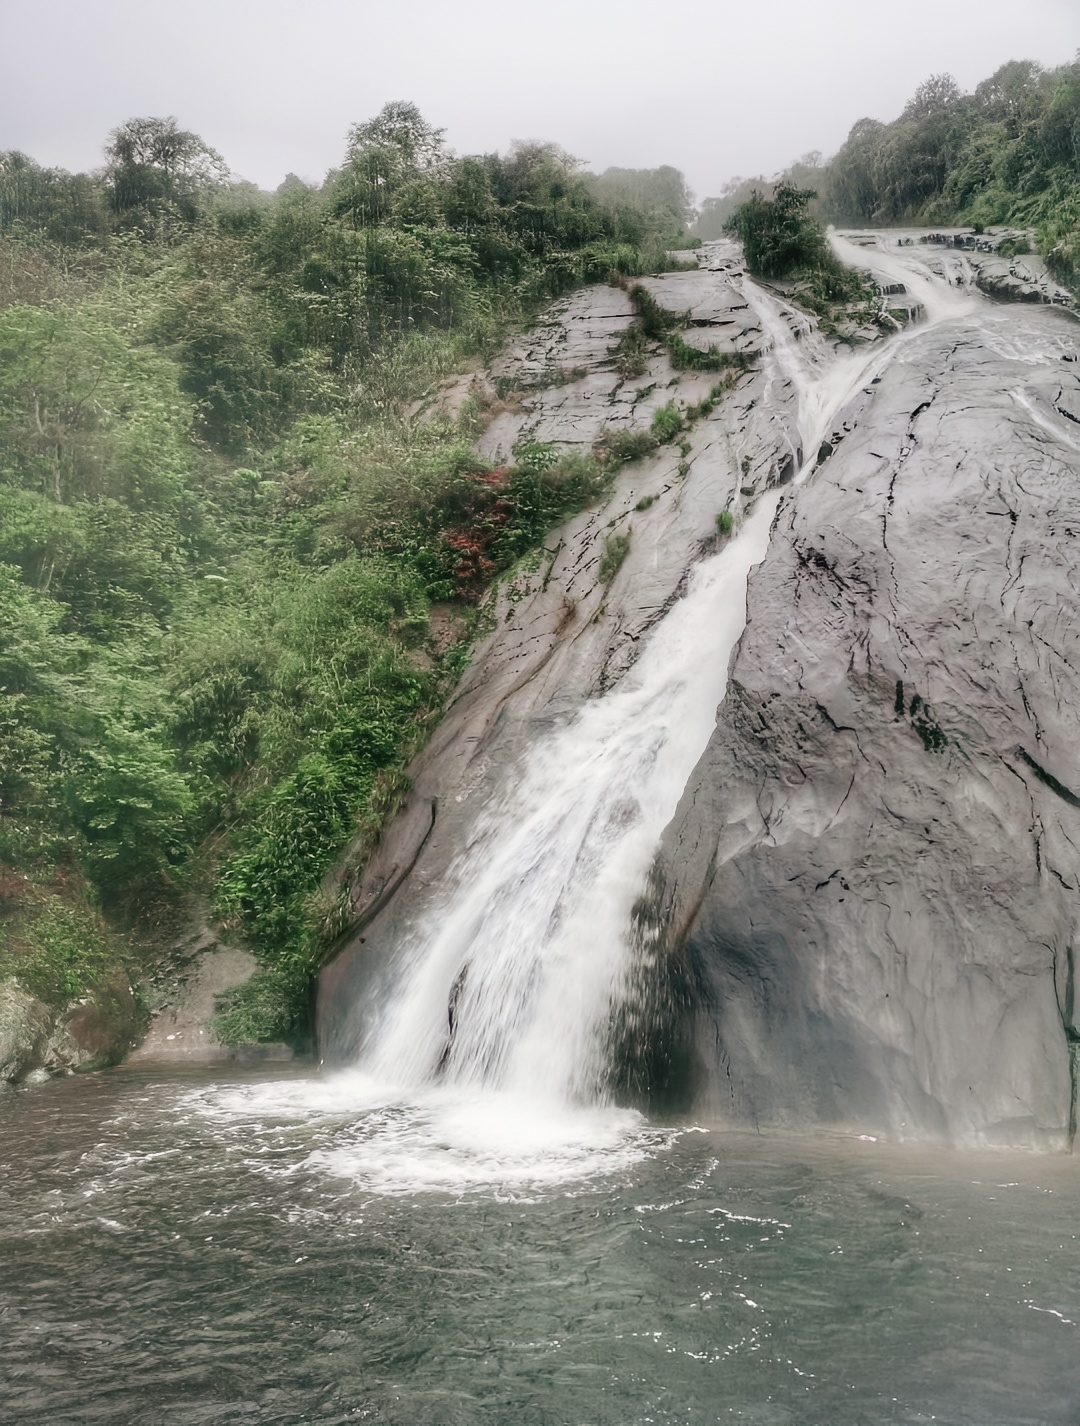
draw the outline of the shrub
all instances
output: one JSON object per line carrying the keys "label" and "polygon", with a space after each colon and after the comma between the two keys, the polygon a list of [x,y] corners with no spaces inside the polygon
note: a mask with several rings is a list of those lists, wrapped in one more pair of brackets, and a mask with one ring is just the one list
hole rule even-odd
{"label": "shrub", "polygon": [[753,274],[769,278],[781,278],[803,269],[814,268],[836,263],[828,247],[822,226],[808,215],[807,209],[811,200],[817,196],[813,190],[801,189],[791,183],[778,183],[770,200],[757,191],[726,221],[725,229],[741,240],[748,267]]}
{"label": "shrub", "polygon": [[631,534],[629,530],[622,533],[610,533],[605,540],[604,549],[598,571],[598,578],[601,584],[609,584],[614,578],[628,555],[631,543]]}
{"label": "shrub", "polygon": [[13,975],[25,989],[50,1006],[62,1009],[97,984],[120,957],[99,915],[72,889],[67,897],[27,883],[21,890],[14,920],[0,927],[0,979]]}
{"label": "shrub", "polygon": [[643,328],[634,321],[623,335],[615,349],[616,369],[622,377],[631,378],[643,375],[647,368],[649,352],[648,341]]}
{"label": "shrub", "polygon": [[735,521],[733,513],[729,510],[725,510],[718,513],[716,517],[716,524],[718,532],[722,537],[726,537],[730,536],[734,528]]}
{"label": "shrub", "polygon": [[605,430],[597,443],[596,450],[601,460],[614,469],[642,458],[656,449],[658,443],[656,437],[650,432],[639,428],[614,432]]}
{"label": "shrub", "polygon": [[709,415],[734,383],[734,379],[730,374],[725,380],[713,386],[707,396],[703,397],[701,401],[687,408],[686,415],[688,422],[693,422]]}
{"label": "shrub", "polygon": [[666,444],[674,440],[682,430],[684,425],[683,415],[673,403],[669,403],[655,411],[651,425],[651,434],[657,444]]}
{"label": "shrub", "polygon": [[671,328],[678,325],[685,320],[681,315],[673,313],[659,304],[646,287],[636,283],[630,290],[629,294],[637,312],[637,321],[646,337],[658,340],[663,338]]}
{"label": "shrub", "polygon": [[315,967],[315,962],[305,965],[260,967],[246,983],[228,990],[218,997],[211,1028],[224,1045],[282,1042],[305,1045],[311,1008],[311,980]]}
{"label": "shrub", "polygon": [[511,523],[495,544],[494,549],[501,568],[542,540],[551,528],[572,514],[593,504],[608,488],[613,470],[612,465],[604,465],[595,455],[572,452],[560,454],[555,451],[555,459],[548,464],[546,455],[541,463],[520,463],[509,472],[505,493],[512,515]]}
{"label": "shrub", "polygon": [[688,344],[675,332],[668,339],[667,345],[672,364],[677,369],[686,369],[710,371],[732,371],[739,374],[751,368],[758,356],[756,352],[719,351],[713,344],[703,349]]}

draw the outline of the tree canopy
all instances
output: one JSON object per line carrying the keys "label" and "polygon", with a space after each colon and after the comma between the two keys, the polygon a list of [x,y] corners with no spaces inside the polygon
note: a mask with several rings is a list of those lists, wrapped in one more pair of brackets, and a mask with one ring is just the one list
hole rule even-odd
{"label": "tree canopy", "polygon": [[1063,280],[1076,281],[1080,275],[1080,59],[1051,70],[1029,60],[1010,61],[965,95],[950,75],[935,75],[923,83],[898,118],[889,124],[866,118],[854,125],[846,142],[829,165],[822,188],[822,210],[834,221],[849,223],[1017,224],[1036,228],[1042,249]]}

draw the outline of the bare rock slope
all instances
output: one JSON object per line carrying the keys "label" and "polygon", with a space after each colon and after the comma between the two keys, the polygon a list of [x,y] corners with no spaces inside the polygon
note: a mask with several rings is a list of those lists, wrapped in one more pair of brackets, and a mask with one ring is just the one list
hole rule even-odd
{"label": "bare rock slope", "polygon": [[846,413],[850,433],[780,513],[768,556],[749,582],[747,625],[714,736],[667,834],[663,856],[672,941],[690,954],[701,1004],[699,1048],[713,1110],[735,1121],[762,1124],[842,1121],[904,1134],[939,1134],[955,1140],[1062,1146],[1075,1134],[1078,1031],[1074,949],[1080,936],[1080,357],[1073,324],[1058,314],[997,311],[915,337]]}

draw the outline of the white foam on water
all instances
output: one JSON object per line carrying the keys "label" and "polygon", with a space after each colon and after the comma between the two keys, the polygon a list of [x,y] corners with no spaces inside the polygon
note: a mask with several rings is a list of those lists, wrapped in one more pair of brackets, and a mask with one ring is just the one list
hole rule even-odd
{"label": "white foam on water", "polygon": [[650,1127],[637,1111],[600,1106],[573,1109],[488,1089],[465,1093],[451,1085],[401,1091],[357,1070],[324,1077],[214,1086],[185,1093],[178,1107],[194,1112],[224,1139],[242,1143],[246,1162],[253,1171],[274,1175],[314,1172],[373,1193],[397,1196],[431,1192],[454,1196],[483,1191],[500,1198],[521,1198],[577,1190],[590,1181],[609,1181],[669,1145],[675,1132]]}
{"label": "white foam on water", "polygon": [[987,300],[964,278],[964,268],[950,267],[939,253],[930,254],[925,248],[901,246],[887,234],[877,234],[874,248],[869,249],[854,244],[835,232],[829,232],[830,244],[842,261],[857,269],[869,268],[876,274],[885,275],[902,284],[922,304],[929,325],[969,316],[986,310]]}

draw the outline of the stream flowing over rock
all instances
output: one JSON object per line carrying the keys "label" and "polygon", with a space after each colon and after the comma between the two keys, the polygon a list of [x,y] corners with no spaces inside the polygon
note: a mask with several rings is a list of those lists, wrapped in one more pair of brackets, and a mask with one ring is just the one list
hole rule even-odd
{"label": "stream flowing over rock", "polygon": [[[1078,1011],[1073,981],[1080,865],[1078,542],[1080,538],[1080,349],[1071,317],[1049,308],[992,303],[933,250],[881,244],[865,261],[908,291],[929,321],[860,352],[835,351],[797,308],[748,280],[730,247],[707,248],[700,269],[649,280],[655,298],[701,324],[689,332],[763,358],[692,432],[685,460],[670,447],[625,472],[604,508],[584,513],[551,538],[537,567],[505,582],[493,607],[493,623],[444,722],[414,769],[414,792],[353,890],[358,933],[321,979],[320,1036],[327,1058],[351,1059],[364,1049],[392,997],[411,929],[445,905],[440,888],[477,836],[479,812],[559,719],[620,685],[716,541],[716,513],[730,508],[741,522],[784,487],[766,553],[746,587],[746,627],[731,659],[701,626],[698,656],[728,678],[714,730],[696,761],[634,910],[638,964],[610,994],[607,1042],[660,1035],[662,1046],[630,1046],[630,1057],[682,1079],[683,1102],[724,1121],[761,1126],[829,1122],[898,1135],[1063,1148],[1075,1135]],[[633,314],[623,292],[602,287],[569,299],[497,372],[533,386],[520,412],[500,418],[486,436],[493,456],[528,438],[590,445],[604,426],[644,423],[665,400],[691,404],[716,378],[674,373],[658,350],[644,378],[621,381],[609,352]],[[610,532],[632,532],[628,556],[609,587],[597,575]],[[463,969],[440,992],[450,1031],[436,1074],[452,1046]]]}

